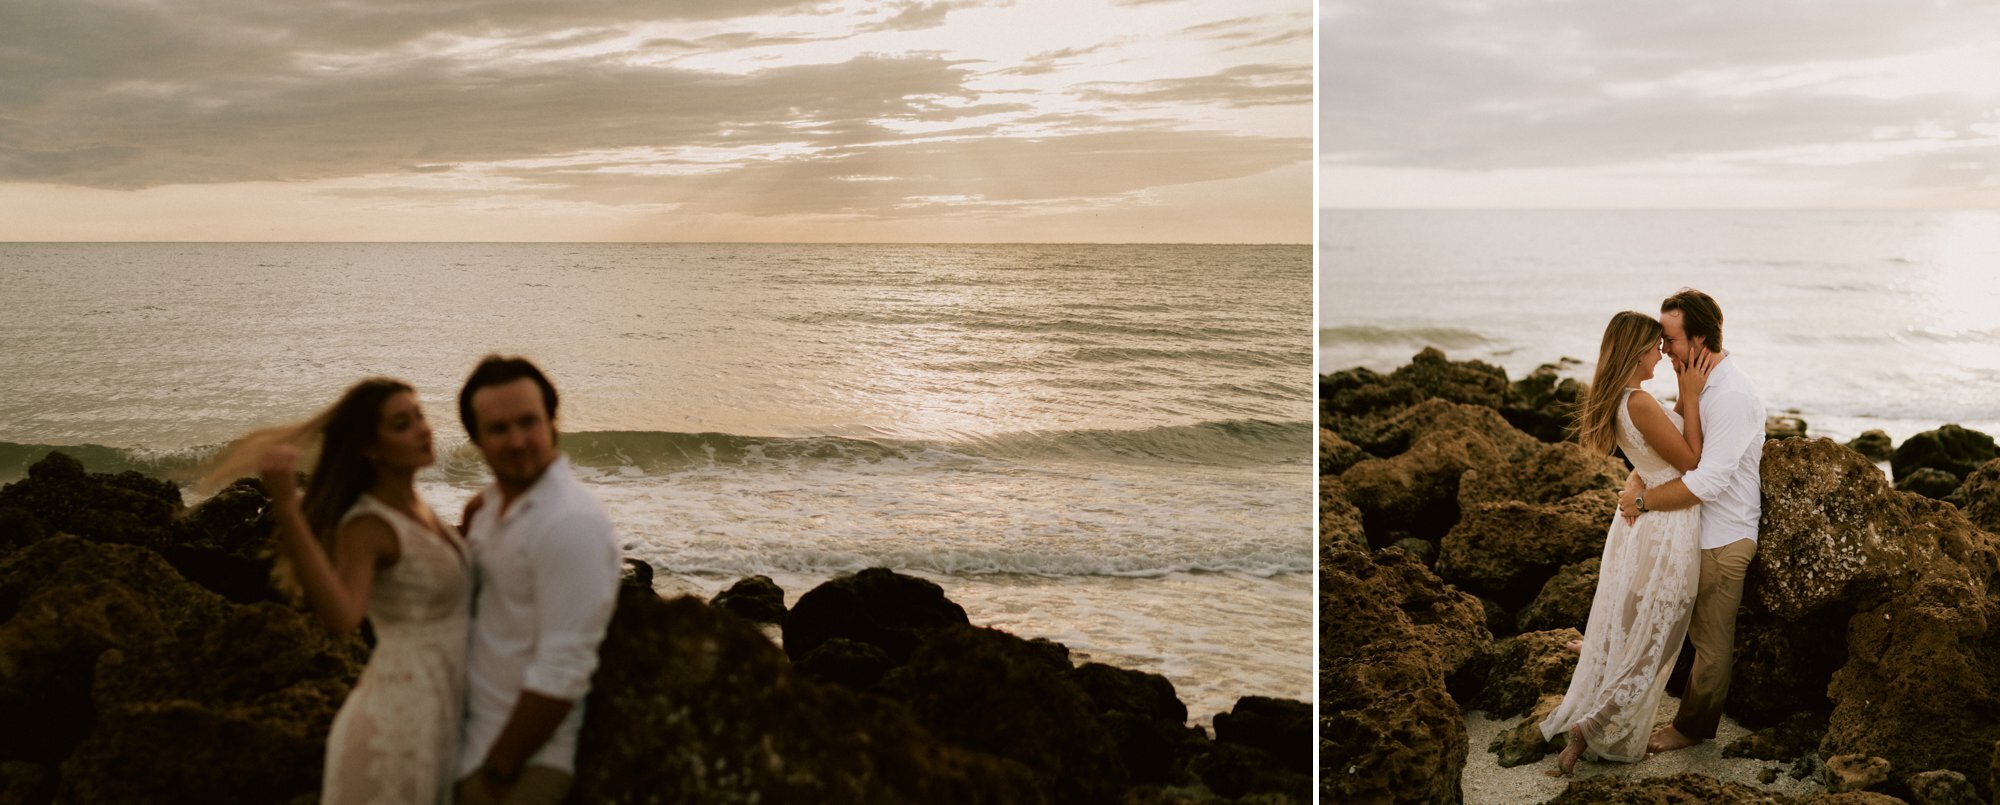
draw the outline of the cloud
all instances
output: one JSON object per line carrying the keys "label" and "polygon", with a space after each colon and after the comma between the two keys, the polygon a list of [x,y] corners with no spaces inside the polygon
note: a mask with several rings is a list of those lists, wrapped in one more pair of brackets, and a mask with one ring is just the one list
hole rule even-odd
{"label": "cloud", "polygon": [[1230,68],[1212,75],[1138,82],[1104,82],[1084,85],[1080,95],[1089,100],[1155,103],[1165,102],[1210,103],[1233,107],[1309,103],[1312,98],[1312,69],[1307,65],[1245,65]]}

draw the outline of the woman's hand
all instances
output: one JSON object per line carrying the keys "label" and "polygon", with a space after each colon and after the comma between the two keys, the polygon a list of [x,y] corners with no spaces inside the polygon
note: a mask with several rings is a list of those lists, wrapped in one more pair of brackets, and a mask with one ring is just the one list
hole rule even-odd
{"label": "woman's hand", "polygon": [[1682,400],[1697,398],[1704,387],[1715,364],[1720,359],[1718,355],[1704,347],[1691,347],[1692,353],[1686,362],[1676,360],[1675,365],[1680,396]]}
{"label": "woman's hand", "polygon": [[301,451],[294,445],[278,445],[267,451],[260,463],[260,474],[267,493],[273,502],[288,502],[296,500],[297,492],[296,465]]}

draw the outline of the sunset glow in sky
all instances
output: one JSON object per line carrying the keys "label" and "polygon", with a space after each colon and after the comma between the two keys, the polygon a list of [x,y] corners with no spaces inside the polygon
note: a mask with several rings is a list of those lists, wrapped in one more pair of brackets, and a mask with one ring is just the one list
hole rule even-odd
{"label": "sunset glow in sky", "polygon": [[755,0],[410,3],[397,0],[285,5],[239,0],[188,5],[126,0],[32,0],[0,4],[0,240],[390,240],[1307,242],[1311,238],[1312,7],[1296,0],[949,0],[898,2]]}

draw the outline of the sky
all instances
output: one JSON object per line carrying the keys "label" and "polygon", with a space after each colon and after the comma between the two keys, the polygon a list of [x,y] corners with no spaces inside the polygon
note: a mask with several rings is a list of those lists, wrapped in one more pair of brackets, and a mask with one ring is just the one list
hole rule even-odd
{"label": "sky", "polygon": [[1675,0],[1319,0],[1321,208],[1758,208],[1923,210],[2000,208],[2000,3],[1896,0],[1774,0],[1736,4]]}
{"label": "sky", "polygon": [[1313,13],[1308,0],[683,0],[676,2],[496,0],[275,3],[264,0],[11,0],[0,5],[0,240],[277,241],[1310,242],[1312,235]]}

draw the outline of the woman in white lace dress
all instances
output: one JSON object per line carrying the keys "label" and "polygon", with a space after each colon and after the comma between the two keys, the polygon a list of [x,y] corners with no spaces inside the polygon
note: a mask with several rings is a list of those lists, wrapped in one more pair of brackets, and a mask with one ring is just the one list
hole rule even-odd
{"label": "woman in white lace dress", "polygon": [[[459,739],[472,584],[466,548],[458,533],[419,499],[413,486],[416,471],[435,462],[431,432],[410,385],[378,377],[354,385],[330,409],[305,423],[260,431],[238,441],[209,476],[231,477],[249,461],[257,461],[273,507],[284,566],[323,625],[340,635],[356,631],[365,614],[378,638],[366,668],[334,720],[327,742],[321,801],[325,803],[448,803]],[[303,497],[297,490],[295,467],[302,443],[322,445]]]}
{"label": "woman in white lace dress", "polygon": [[[1599,578],[1582,642],[1571,646],[1580,652],[1573,679],[1559,707],[1539,726],[1546,739],[1567,731],[1568,743],[1551,775],[1569,774],[1579,757],[1628,762],[1643,759],[1652,723],[1687,628],[1699,578],[1699,506],[1676,511],[1646,513],[1631,521],[1614,514],[1606,537]],[[1677,366],[1680,402],[1671,412],[1640,388],[1661,360],[1661,324],[1643,313],[1625,312],[1615,315],[1605,330],[1594,380],[1579,409],[1577,428],[1580,443],[1592,450],[1608,454],[1615,443],[1652,489],[1696,467],[1701,447],[1698,395],[1714,359],[1704,355],[1688,366]]]}

